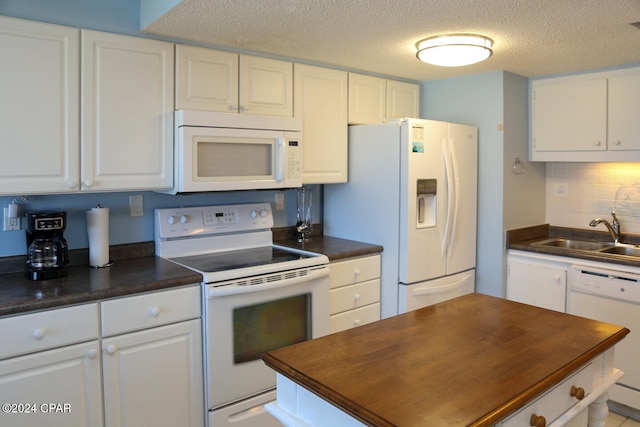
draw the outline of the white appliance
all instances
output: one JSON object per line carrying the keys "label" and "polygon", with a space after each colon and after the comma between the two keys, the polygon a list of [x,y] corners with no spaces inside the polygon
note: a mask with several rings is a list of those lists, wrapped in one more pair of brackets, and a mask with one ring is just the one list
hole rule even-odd
{"label": "white appliance", "polygon": [[276,374],[261,361],[261,355],[271,350],[329,334],[329,270],[327,256],[274,245],[272,239],[273,218],[270,204],[264,203],[257,204],[157,209],[155,213],[155,234],[156,254],[203,274],[203,290],[205,395],[208,411],[208,426],[261,427],[280,426],[276,419],[264,409],[264,404],[275,400]]}
{"label": "white appliance", "polygon": [[384,249],[381,255],[381,314],[383,318],[472,292],[475,285],[477,190],[477,127],[429,120],[408,118],[383,124],[349,126],[349,180],[348,184],[326,185],[324,196],[324,230],[327,235],[357,240],[382,245]]}
{"label": "white appliance", "polygon": [[640,324],[640,276],[629,273],[622,273],[589,266],[572,265],[568,276],[567,313],[600,321],[627,327],[632,331],[626,338],[616,345],[615,362],[617,367],[626,374],[608,390],[610,400],[617,402],[636,409],[640,409],[640,365],[637,358],[640,353],[640,335],[633,332]]}
{"label": "white appliance", "polygon": [[167,193],[200,192],[235,190],[296,188],[302,186],[302,124],[300,119],[285,117],[210,112],[204,111],[181,110],[175,112],[174,181],[174,187]]}

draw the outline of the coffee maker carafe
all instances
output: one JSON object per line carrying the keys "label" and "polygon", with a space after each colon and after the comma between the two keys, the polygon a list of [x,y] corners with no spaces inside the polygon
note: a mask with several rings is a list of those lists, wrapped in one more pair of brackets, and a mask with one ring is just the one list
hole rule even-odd
{"label": "coffee maker carafe", "polygon": [[68,262],[68,247],[63,235],[66,225],[66,212],[54,211],[28,212],[26,216],[26,235],[27,245],[26,276],[32,280],[42,280],[63,277],[67,274],[65,266]]}

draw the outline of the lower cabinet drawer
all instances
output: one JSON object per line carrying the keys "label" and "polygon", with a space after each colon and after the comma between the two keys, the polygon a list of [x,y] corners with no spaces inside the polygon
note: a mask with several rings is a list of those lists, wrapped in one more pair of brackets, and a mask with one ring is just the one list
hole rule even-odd
{"label": "lower cabinet drawer", "polygon": [[582,388],[585,396],[591,392],[594,373],[593,363],[589,364],[573,375],[510,417],[501,424],[504,427],[529,426],[533,415],[536,417],[544,416],[547,425],[548,425],[573,406],[579,402],[578,398],[571,395],[572,387],[578,388]]}
{"label": "lower cabinet drawer", "polygon": [[376,303],[370,305],[330,316],[330,332],[333,333],[359,326],[376,321],[380,319],[380,303]]}
{"label": "lower cabinet drawer", "polygon": [[125,297],[107,301],[101,302],[102,330],[102,336],[110,336],[132,331],[150,328],[200,317],[201,313],[201,288],[199,285],[186,288],[157,292],[130,297]]}
{"label": "lower cabinet drawer", "polygon": [[330,269],[330,288],[332,289],[351,284],[370,280],[381,277],[381,264],[380,255],[374,255],[350,259],[343,261],[333,262],[329,265]]}
{"label": "lower cabinet drawer", "polygon": [[0,319],[0,337],[2,337],[2,345],[0,345],[0,359],[11,357],[22,354],[37,352],[43,350],[86,341],[97,339],[99,334],[98,321],[98,304],[94,303],[27,314]]}
{"label": "lower cabinet drawer", "polygon": [[373,280],[330,290],[330,314],[337,314],[349,310],[369,305],[380,301],[380,279]]}

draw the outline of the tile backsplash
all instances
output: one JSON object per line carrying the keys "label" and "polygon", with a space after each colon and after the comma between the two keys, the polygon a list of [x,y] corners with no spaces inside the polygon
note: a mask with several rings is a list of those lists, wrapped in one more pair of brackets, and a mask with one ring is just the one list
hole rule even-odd
{"label": "tile backsplash", "polygon": [[[615,211],[621,223],[622,232],[640,234],[640,163],[552,163],[547,163],[546,214],[546,220],[550,225],[578,228],[590,229],[589,224],[592,218],[601,217],[611,221],[610,211]],[[600,225],[596,228],[600,231],[606,231],[604,225]]]}

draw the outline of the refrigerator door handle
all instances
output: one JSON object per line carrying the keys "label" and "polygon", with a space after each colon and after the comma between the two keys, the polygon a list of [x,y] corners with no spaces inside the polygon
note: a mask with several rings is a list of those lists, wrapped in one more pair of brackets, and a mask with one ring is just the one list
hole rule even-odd
{"label": "refrigerator door handle", "polygon": [[456,233],[460,201],[460,179],[456,154],[452,141],[450,139],[449,144],[451,158],[452,174],[454,182],[452,187],[454,188],[454,193],[453,197],[454,201],[453,212],[451,216],[451,224],[448,239],[448,247],[449,253],[453,252],[453,245]]}
{"label": "refrigerator door handle", "polygon": [[444,233],[443,232],[441,254],[442,258],[446,258],[448,257],[452,223],[453,223],[453,216],[455,200],[455,185],[453,169],[450,156],[451,154],[449,140],[447,139],[443,139],[442,147],[445,166],[445,171],[447,183],[447,212]]}

